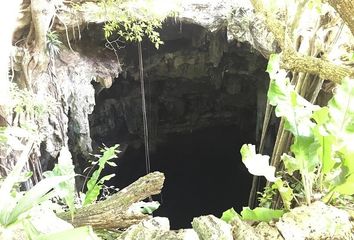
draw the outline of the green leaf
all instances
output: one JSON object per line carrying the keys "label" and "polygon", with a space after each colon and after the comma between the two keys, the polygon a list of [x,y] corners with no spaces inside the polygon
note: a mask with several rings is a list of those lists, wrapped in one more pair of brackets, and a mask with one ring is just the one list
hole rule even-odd
{"label": "green leaf", "polygon": [[247,168],[250,173],[257,176],[265,176],[268,181],[273,182],[276,180],[275,173],[275,167],[269,165],[269,156],[266,155],[256,154],[255,147],[254,145],[248,144],[244,144],[241,148],[242,161]]}
{"label": "green leaf", "polygon": [[159,208],[160,204],[157,202],[147,202],[141,207],[141,211],[143,214],[147,214],[151,215],[155,210]]}
{"label": "green leaf", "polygon": [[335,139],[335,137],[331,135],[327,135],[329,136],[322,136],[320,140],[321,147],[319,150],[320,153],[319,154],[322,164],[322,173],[326,174],[330,172],[334,167],[336,163],[332,155],[332,150]]}
{"label": "green leaf", "polygon": [[19,216],[29,210],[33,207],[46,200],[48,200],[48,197],[53,195],[47,193],[54,188],[60,183],[68,180],[74,176],[53,176],[55,177],[48,178],[41,181],[31,189],[25,193],[23,197],[20,198],[15,207],[10,213],[8,219],[2,224],[6,226],[11,224],[15,222]]}
{"label": "green leaf", "polygon": [[228,223],[230,223],[234,218],[239,217],[240,217],[238,213],[232,208],[229,209],[223,212],[222,217],[221,215],[221,219]]}
{"label": "green leaf", "polygon": [[108,161],[114,158],[117,158],[116,151],[117,151],[116,149],[120,146],[117,144],[111,147],[107,148],[106,147],[103,151],[103,156],[98,160],[99,164],[100,167],[103,168],[107,161]]}
{"label": "green leaf", "polygon": [[[72,157],[70,152],[68,148],[64,147],[63,147],[60,152],[58,160],[58,164],[54,164],[56,165],[52,171],[48,171],[44,173],[44,176],[50,177],[51,176],[75,176],[74,166],[72,162]],[[62,182],[56,187],[56,191],[60,192],[59,193],[59,197],[63,199],[65,203],[69,208],[72,218],[75,212],[75,200],[76,196],[75,179],[73,178],[67,181],[63,182]]]}
{"label": "green leaf", "polygon": [[278,190],[284,205],[284,207],[286,210],[290,210],[291,206],[291,203],[294,197],[293,190],[288,185],[288,184],[280,179],[278,179],[272,186],[273,189],[277,189]]}
{"label": "green leaf", "polygon": [[115,162],[111,161],[107,161],[107,164],[112,167],[117,167],[117,164]]}
{"label": "green leaf", "polygon": [[343,154],[342,157],[342,164],[347,170],[349,174],[350,174],[354,173],[354,150],[350,148],[345,148],[341,149],[340,153]]}
{"label": "green leaf", "polygon": [[281,158],[281,159],[284,163],[285,168],[288,174],[291,175],[296,171],[301,169],[299,168],[301,167],[298,160],[295,158],[284,153]]}
{"label": "green leaf", "polygon": [[336,187],[332,190],[334,191],[345,195],[353,195],[354,193],[354,160],[353,162],[354,156],[354,152],[347,148],[344,148],[340,150],[341,161],[340,172],[340,173],[335,181],[332,181],[332,185]]}
{"label": "green leaf", "polygon": [[258,207],[252,210],[248,207],[244,207],[241,213],[242,219],[244,220],[255,221],[259,221],[268,222],[272,220],[276,220],[280,218],[284,213],[284,211],[282,210],[277,210],[266,208]]}
{"label": "green leaf", "polygon": [[319,163],[319,158],[317,154],[318,148],[319,150],[320,145],[317,141],[316,143],[314,136],[308,137],[298,136],[297,138],[296,136],[294,143],[291,147],[291,150],[294,154],[296,159],[299,163],[299,169],[302,174],[306,173],[310,173],[314,171],[316,167]]}
{"label": "green leaf", "polygon": [[86,193],[85,198],[83,204],[83,206],[86,206],[94,202],[95,201],[96,201],[102,187],[101,185],[97,184],[96,184]]}
{"label": "green leaf", "polygon": [[280,102],[288,101],[287,100],[287,92],[285,92],[284,88],[280,85],[274,80],[271,80],[267,96],[269,100],[271,105],[275,106]]}
{"label": "green leaf", "polygon": [[22,226],[23,226],[26,233],[29,239],[36,239],[40,234],[40,233],[33,225],[29,219],[23,219],[22,222]]}
{"label": "green leaf", "polygon": [[333,97],[328,104],[330,118],[330,122],[326,126],[329,130],[331,134],[337,138],[336,145],[343,144],[348,147],[353,149],[354,141],[354,80],[346,79],[342,81],[341,85],[337,86],[336,91]]}
{"label": "green leaf", "polygon": [[98,182],[99,184],[103,184],[104,182],[109,180],[115,176],[115,174],[108,174],[110,175],[103,176]]}
{"label": "green leaf", "polygon": [[340,194],[349,195],[353,195],[354,193],[354,173],[353,173],[349,175],[345,178],[345,181],[341,184],[335,187],[334,191],[340,193]]}
{"label": "green leaf", "polygon": [[97,198],[102,188],[102,184],[114,176],[114,174],[109,175],[105,176],[99,180],[99,177],[106,164],[113,166],[116,164],[111,161],[108,160],[110,160],[117,157],[116,153],[118,152],[117,148],[120,146],[117,144],[113,146],[108,148],[106,147],[100,151],[104,154],[99,158],[98,163],[99,167],[96,171],[95,170],[87,183],[87,190],[84,201],[83,202],[83,206],[85,206],[92,203],[97,200]]}
{"label": "green leaf", "polygon": [[311,135],[311,131],[315,124],[311,120],[314,111],[316,111],[320,107],[310,103],[298,94],[295,90],[293,85],[291,85],[289,80],[286,76],[286,72],[280,69],[272,78],[268,92],[268,98],[271,105],[275,106],[275,113],[277,117],[282,117],[286,120],[285,123],[285,129],[291,132],[295,136],[307,136]]}
{"label": "green leaf", "polygon": [[11,195],[11,191],[16,182],[17,183],[21,176],[21,172],[28,159],[29,154],[32,148],[33,141],[29,141],[26,146],[25,148],[22,152],[15,166],[8,176],[7,176],[1,184],[0,189],[0,212],[2,209],[6,209],[7,206],[9,206],[11,199],[12,201]]}
{"label": "green leaf", "polygon": [[270,76],[271,76],[277,72],[280,68],[280,55],[278,54],[271,54],[269,58],[268,64],[267,67],[266,72],[268,72]]}
{"label": "green leaf", "polygon": [[319,109],[313,113],[312,117],[316,122],[318,125],[322,125],[328,122],[329,120],[329,108],[327,107],[323,107]]}

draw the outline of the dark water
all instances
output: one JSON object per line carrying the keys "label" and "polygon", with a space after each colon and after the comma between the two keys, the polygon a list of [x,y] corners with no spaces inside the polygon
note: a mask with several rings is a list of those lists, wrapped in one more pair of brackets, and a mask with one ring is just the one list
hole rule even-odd
{"label": "dark water", "polygon": [[[188,134],[167,136],[163,143],[158,146],[155,152],[151,154],[151,165],[152,171],[157,170],[163,172],[166,178],[162,194],[153,198],[162,204],[159,209],[153,215],[169,217],[172,229],[186,228],[190,227],[193,217],[210,214],[220,217],[222,212],[233,206],[238,212],[247,204],[252,178],[245,168],[241,161],[239,150],[243,143],[247,143],[252,139],[235,126],[211,128],[195,131]],[[128,147],[123,156],[118,161],[118,168],[108,170],[105,174],[115,171],[117,176],[108,183],[120,188],[127,186],[141,176],[145,175],[145,164],[144,149]]]}

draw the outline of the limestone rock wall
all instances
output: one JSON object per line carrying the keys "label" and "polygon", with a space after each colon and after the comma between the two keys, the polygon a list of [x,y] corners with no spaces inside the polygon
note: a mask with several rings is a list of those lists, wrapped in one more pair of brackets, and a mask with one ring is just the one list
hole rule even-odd
{"label": "limestone rock wall", "polygon": [[[257,120],[257,109],[259,104],[264,104],[268,78],[265,72],[266,60],[248,44],[237,43],[228,39],[227,27],[222,27],[213,32],[198,25],[187,23],[178,23],[170,21],[165,24],[161,32],[161,37],[165,44],[157,51],[147,42],[143,42],[143,52],[147,107],[150,135],[152,143],[162,140],[164,135],[186,133],[203,128],[217,126],[237,125],[255,139]],[[135,45],[127,45],[125,49],[120,50],[119,55],[124,66],[123,73],[115,82],[111,88],[101,91],[97,96],[97,105],[90,119],[92,137],[98,145],[105,143],[138,141],[142,139],[142,118],[140,84],[138,76],[137,51]]]}
{"label": "limestone rock wall", "polygon": [[[238,1],[220,0],[199,2],[195,1],[183,1],[179,15],[176,19],[167,20],[161,32],[162,39],[165,43],[157,53],[152,46],[144,43],[144,61],[146,78],[149,84],[150,116],[151,135],[153,140],[159,133],[184,132],[208,126],[213,122],[219,124],[246,124],[248,120],[253,121],[258,116],[257,124],[261,121],[265,83],[260,82],[267,77],[263,73],[265,61],[257,51],[264,54],[275,49],[274,41],[254,12],[249,1]],[[95,137],[95,143],[107,142],[113,134],[122,138],[134,136],[140,140],[142,131],[136,48],[127,44],[118,53],[118,57],[106,48],[100,23],[88,24],[91,20],[80,14],[76,16],[79,20],[73,21],[72,17],[66,15],[65,11],[59,13],[69,29],[77,27],[78,22],[81,26],[81,38],[77,43],[71,42],[75,53],[68,50],[62,52],[60,58],[56,60],[56,72],[54,78],[48,75],[43,75],[38,88],[48,89],[59,105],[40,123],[45,137],[41,145],[41,159],[44,166],[56,158],[61,147],[69,143],[75,155],[85,157],[91,150],[91,136]],[[118,78],[118,84],[114,85],[110,91],[104,90],[113,84],[114,80],[123,69],[124,77]],[[89,123],[88,117],[95,107],[95,94],[100,103]],[[60,24],[55,27],[62,32],[62,41],[66,43],[66,33]],[[122,70],[118,61],[122,62]],[[115,97],[110,96],[114,91]]]}

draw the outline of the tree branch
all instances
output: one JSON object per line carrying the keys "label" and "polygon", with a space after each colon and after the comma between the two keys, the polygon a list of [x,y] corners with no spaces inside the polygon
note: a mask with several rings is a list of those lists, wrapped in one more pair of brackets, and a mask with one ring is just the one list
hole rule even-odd
{"label": "tree branch", "polygon": [[293,50],[288,50],[283,51],[281,55],[281,67],[288,70],[293,71],[300,72],[304,72],[317,75],[321,78],[330,80],[336,83],[340,83],[345,77],[354,77],[354,69],[344,66],[340,66],[324,60],[310,56],[302,55],[297,52]]}
{"label": "tree branch", "polygon": [[352,0],[328,0],[328,2],[337,12],[349,28],[353,36],[354,36],[354,19],[353,15],[354,9],[354,1]]}
{"label": "tree branch", "polygon": [[89,225],[96,229],[124,229],[149,217],[149,215],[138,213],[132,213],[128,211],[129,207],[134,203],[145,199],[152,195],[155,195],[161,192],[165,178],[163,173],[158,172],[154,172],[140,178],[129,186],[121,190],[108,199],[82,208],[78,209],[73,219],[71,219],[71,213],[67,212],[57,215],[62,219],[69,222],[76,227]]}
{"label": "tree branch", "polygon": [[289,37],[285,32],[283,24],[270,13],[263,5],[261,0],[251,0],[251,2],[258,13],[262,14],[265,18],[265,22],[270,32],[272,32],[276,40],[281,48],[283,52],[281,56],[281,63],[282,67],[288,70],[299,72],[304,72],[319,75],[321,78],[330,80],[336,83],[340,83],[344,77],[354,77],[354,70],[351,68],[343,66],[339,66],[327,61],[317,58],[310,56],[305,56],[298,53],[293,49],[293,45]]}

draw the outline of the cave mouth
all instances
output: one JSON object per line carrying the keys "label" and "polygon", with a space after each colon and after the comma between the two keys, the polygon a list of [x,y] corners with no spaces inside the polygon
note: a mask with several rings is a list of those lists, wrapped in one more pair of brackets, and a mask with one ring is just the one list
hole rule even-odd
{"label": "cave mouth", "polygon": [[[163,172],[166,178],[161,194],[152,198],[161,203],[160,207],[154,212],[154,216],[160,216],[169,217],[171,229],[190,228],[193,217],[210,214],[221,217],[222,212],[232,207],[239,213],[243,206],[247,206],[249,193],[251,187],[252,177],[242,163],[239,151],[243,143],[250,141],[253,137],[235,125],[228,126],[216,126],[202,129],[182,134],[170,134],[164,138],[164,142],[159,144],[150,155],[151,170]],[[146,174],[145,163],[144,146],[128,147],[117,161],[117,168],[106,170],[105,174],[116,173],[116,177],[108,183],[120,189],[128,185],[140,177]]]}
{"label": "cave mouth", "polygon": [[[261,119],[266,100],[267,78],[265,71],[267,61],[249,45],[228,40],[226,27],[213,32],[194,24],[183,24],[182,31],[179,24],[168,23],[161,29],[161,39],[165,42],[158,51],[154,49],[151,43],[143,42],[144,75],[146,90],[147,113],[149,133],[151,171],[162,171],[166,177],[164,186],[160,195],[153,197],[162,204],[153,214],[170,218],[171,229],[190,228],[193,217],[210,214],[220,217],[222,212],[232,207],[239,211],[247,204],[252,178],[243,165],[239,151],[243,143],[255,143],[260,131]],[[103,144],[107,145],[120,144],[122,152],[116,162],[118,167],[105,169],[104,176],[113,172],[117,175],[105,184],[122,189],[146,174],[143,135],[141,97],[136,45],[132,44],[120,50],[119,55],[124,71],[114,82],[110,88],[104,88],[97,83],[93,83],[96,91],[96,106],[89,118],[92,147],[96,149]]]}

